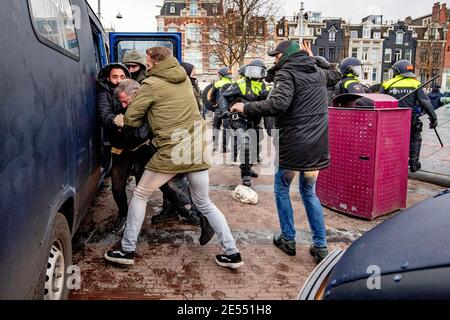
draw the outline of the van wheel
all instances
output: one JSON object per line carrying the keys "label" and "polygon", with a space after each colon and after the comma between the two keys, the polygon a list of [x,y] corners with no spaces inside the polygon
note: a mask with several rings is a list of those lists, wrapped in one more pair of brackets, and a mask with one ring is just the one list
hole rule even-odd
{"label": "van wheel", "polygon": [[72,264],[72,250],[70,230],[66,218],[61,213],[57,213],[53,226],[49,242],[50,246],[47,263],[45,276],[44,291],[44,300],[67,300],[69,291],[67,287],[66,272],[67,268]]}

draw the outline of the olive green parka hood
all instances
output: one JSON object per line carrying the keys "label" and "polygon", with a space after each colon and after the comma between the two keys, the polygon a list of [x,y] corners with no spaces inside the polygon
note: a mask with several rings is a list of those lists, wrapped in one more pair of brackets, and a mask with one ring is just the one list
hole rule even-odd
{"label": "olive green parka hood", "polygon": [[177,84],[183,82],[187,79],[187,75],[185,69],[181,66],[176,58],[171,57],[162,61],[152,68],[149,72],[149,76],[154,76],[171,83]]}

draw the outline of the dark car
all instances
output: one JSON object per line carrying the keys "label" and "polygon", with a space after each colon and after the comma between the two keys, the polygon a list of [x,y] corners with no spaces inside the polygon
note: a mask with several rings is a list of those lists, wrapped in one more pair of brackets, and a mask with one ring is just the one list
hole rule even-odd
{"label": "dark car", "polygon": [[422,202],[398,214],[375,228],[356,241],[344,252],[338,249],[331,253],[322,263],[318,265],[306,282],[299,295],[299,300],[405,300],[450,299],[450,194],[448,190],[434,198]]}

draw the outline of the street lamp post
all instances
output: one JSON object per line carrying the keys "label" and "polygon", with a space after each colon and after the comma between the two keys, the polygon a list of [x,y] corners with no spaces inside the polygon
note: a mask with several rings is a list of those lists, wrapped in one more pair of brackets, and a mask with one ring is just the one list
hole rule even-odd
{"label": "street lamp post", "polygon": [[98,0],[98,17],[100,21],[101,19],[101,0]]}
{"label": "street lamp post", "polygon": [[300,46],[302,46],[303,40],[303,33],[304,25],[303,27],[304,11],[304,2],[301,2],[300,15],[300,16],[298,20],[300,24],[299,29],[300,34],[299,35],[299,42]]}
{"label": "street lamp post", "polygon": [[[98,0],[98,12],[97,14],[100,21],[101,19],[101,0]],[[120,14],[120,10],[116,16],[117,19],[122,19],[123,17],[121,13]]]}

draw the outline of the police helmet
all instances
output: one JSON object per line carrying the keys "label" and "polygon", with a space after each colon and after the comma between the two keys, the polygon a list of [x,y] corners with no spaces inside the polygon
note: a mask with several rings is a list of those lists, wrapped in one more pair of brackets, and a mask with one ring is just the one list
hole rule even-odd
{"label": "police helmet", "polygon": [[392,68],[394,72],[394,76],[400,75],[409,78],[417,78],[417,77],[414,73],[414,67],[410,61],[403,59],[405,60],[400,60],[395,63],[392,67]]}
{"label": "police helmet", "polygon": [[361,75],[362,69],[362,63],[359,59],[352,57],[348,57],[342,61],[340,65],[340,69],[341,73],[345,75],[350,74],[357,76]]}
{"label": "police helmet", "polygon": [[232,78],[232,74],[230,69],[227,67],[221,67],[223,68],[219,69],[218,73],[221,77]]}
{"label": "police helmet", "polygon": [[245,77],[245,72],[247,65],[242,65],[238,70],[238,72],[241,77]]}
{"label": "police helmet", "polygon": [[263,61],[258,59],[254,59],[250,63],[246,65],[245,71],[245,75],[247,78],[254,79],[263,79],[266,77],[267,73],[267,68]]}

